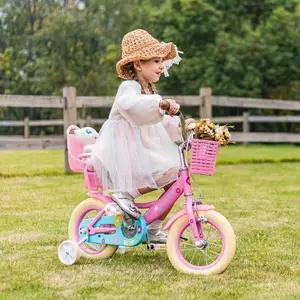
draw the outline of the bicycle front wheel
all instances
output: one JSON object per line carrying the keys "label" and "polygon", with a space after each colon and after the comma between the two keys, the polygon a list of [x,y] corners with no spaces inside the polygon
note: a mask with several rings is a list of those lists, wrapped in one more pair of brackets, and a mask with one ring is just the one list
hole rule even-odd
{"label": "bicycle front wheel", "polygon": [[215,211],[198,211],[195,215],[197,221],[195,225],[200,227],[200,221],[198,221],[198,215],[202,217],[201,227],[203,234],[202,244],[199,248],[195,246],[193,240],[193,235],[187,215],[184,215],[174,222],[169,232],[167,242],[167,251],[169,259],[173,266],[178,270],[182,272],[202,275],[219,274],[223,272],[229,265],[234,255],[236,246],[235,235],[231,225],[225,217]]}

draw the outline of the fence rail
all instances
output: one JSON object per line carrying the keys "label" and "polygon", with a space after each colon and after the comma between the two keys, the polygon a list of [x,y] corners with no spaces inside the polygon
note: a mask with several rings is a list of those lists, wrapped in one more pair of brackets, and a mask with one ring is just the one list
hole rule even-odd
{"label": "fence rail", "polygon": [[[87,116],[86,119],[77,119],[77,108],[98,108],[111,107],[115,97],[104,97],[76,96],[76,89],[72,87],[67,87],[63,89],[63,96],[35,96],[13,95],[0,95],[0,107],[49,108],[54,108],[63,109],[64,120],[30,120],[27,118],[21,121],[12,121],[4,120],[0,121],[0,126],[13,127],[24,127],[24,136],[0,136],[0,149],[6,149],[17,148],[21,149],[28,148],[40,148],[44,149],[51,148],[65,148],[65,169],[69,170],[68,159],[67,161],[68,151],[66,144],[66,136],[45,136],[43,137],[30,135],[30,127],[37,126],[64,126],[64,132],[66,132],[67,127],[72,124],[77,124],[80,126],[91,126],[94,124],[103,124],[106,119],[93,119],[92,116]],[[265,108],[279,110],[300,111],[300,101],[244,98],[221,96],[212,96],[212,92],[211,88],[200,88],[198,96],[191,96],[187,95],[183,96],[165,96],[172,98],[182,106],[193,106],[198,107],[198,111],[201,118],[210,118],[219,123],[243,123],[243,132],[233,132],[232,136],[234,141],[243,143],[254,142],[267,142],[274,143],[283,142],[300,143],[300,134],[286,133],[266,133],[250,132],[250,123],[291,122],[291,123],[300,122],[300,116],[255,116],[245,112],[240,116],[212,117],[212,106],[248,108]]]}
{"label": "fence rail", "polygon": [[[21,149],[64,149],[64,136],[45,136],[41,137],[37,136],[28,138],[24,138],[23,136],[0,136],[0,150]],[[300,139],[299,134],[285,133],[251,132],[246,133],[242,132],[232,132],[232,138],[234,142],[247,144],[251,142],[280,143],[300,143]]]}
{"label": "fence rail", "polygon": [[0,126],[17,127],[28,125],[29,126],[57,126],[64,125],[64,120],[29,120],[29,118],[25,118],[24,121],[0,121]]}
{"label": "fence rail", "polygon": [[288,122],[292,123],[296,122],[296,123],[300,122],[300,116],[260,116],[250,115],[247,113],[245,113],[241,116],[237,116],[219,117],[213,118],[213,121],[219,123],[243,123],[246,117],[249,123],[269,123]]}
{"label": "fence rail", "polygon": [[215,96],[213,97],[212,98],[212,105],[217,106],[231,107],[250,108],[266,108],[280,110],[294,110],[299,111],[300,109],[300,101],[282,100],[259,99],[247,98],[226,97],[222,96]]}
{"label": "fence rail", "polygon": [[37,107],[44,108],[64,108],[65,103],[65,99],[63,97],[57,96],[46,96],[14,95],[0,95],[0,107],[20,107],[33,108]]}
{"label": "fence rail", "polygon": [[64,137],[62,136],[36,136],[29,138],[25,138],[22,136],[0,136],[0,149],[2,150],[21,149],[63,149],[64,147]]}

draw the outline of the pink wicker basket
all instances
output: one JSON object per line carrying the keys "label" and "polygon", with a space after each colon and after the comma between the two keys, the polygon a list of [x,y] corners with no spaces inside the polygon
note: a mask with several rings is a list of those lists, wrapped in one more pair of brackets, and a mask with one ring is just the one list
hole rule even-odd
{"label": "pink wicker basket", "polygon": [[193,139],[192,142],[191,152],[190,171],[193,174],[199,174],[203,175],[212,176],[215,168],[217,157],[218,152],[220,147],[218,142],[210,140],[198,139]]}

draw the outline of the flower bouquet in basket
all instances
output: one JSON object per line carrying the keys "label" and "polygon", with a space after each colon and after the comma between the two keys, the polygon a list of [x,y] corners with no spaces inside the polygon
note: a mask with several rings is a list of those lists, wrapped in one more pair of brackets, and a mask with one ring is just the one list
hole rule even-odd
{"label": "flower bouquet in basket", "polygon": [[213,123],[210,119],[202,119],[195,123],[195,132],[193,140],[192,138],[191,159],[191,166],[190,170],[192,174],[213,175],[216,163],[218,151],[219,151],[220,145],[228,145],[231,139],[231,135],[228,129],[234,127],[225,125],[221,126]]}

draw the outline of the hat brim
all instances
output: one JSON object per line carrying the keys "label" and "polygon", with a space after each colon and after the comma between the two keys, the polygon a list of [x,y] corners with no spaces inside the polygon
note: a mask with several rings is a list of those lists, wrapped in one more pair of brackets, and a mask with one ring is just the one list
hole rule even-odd
{"label": "hat brim", "polygon": [[[169,42],[171,43],[162,44],[158,43],[150,46],[146,49],[150,51],[141,50],[136,52],[134,56],[129,56],[120,60],[116,65],[116,71],[119,77],[125,79],[132,79],[129,75],[124,72],[124,66],[129,63],[132,62],[140,60],[148,60],[156,57],[163,58],[164,62],[166,60],[172,59],[176,57],[176,49],[173,43]],[[145,53],[149,51],[149,54]]]}

